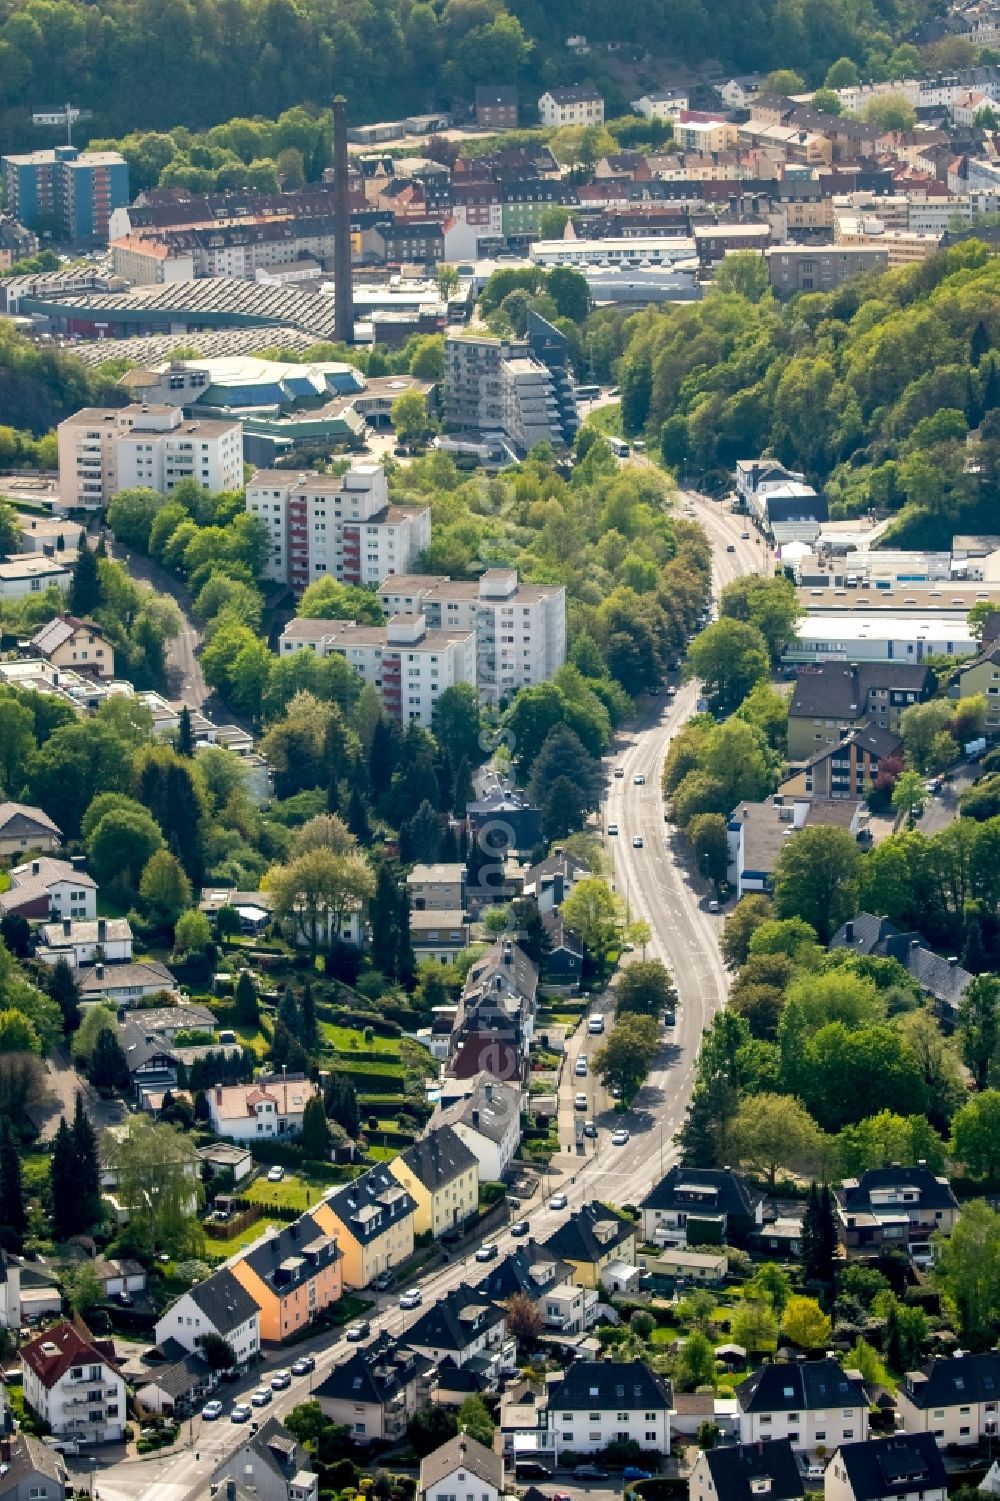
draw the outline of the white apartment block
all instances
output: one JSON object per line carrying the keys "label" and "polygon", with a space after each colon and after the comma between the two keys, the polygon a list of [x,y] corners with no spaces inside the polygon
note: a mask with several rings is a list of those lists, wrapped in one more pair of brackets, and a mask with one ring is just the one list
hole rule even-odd
{"label": "white apartment block", "polygon": [[84,1443],[119,1442],[124,1434],[127,1411],[127,1394],[124,1381],[110,1354],[108,1341],[92,1343],[68,1322],[62,1322],[21,1349],[21,1363],[24,1399],[55,1436],[75,1438]]}
{"label": "white apartment block", "polygon": [[395,614],[384,627],[367,626],[348,621],[296,618],[285,628],[280,641],[281,656],[306,648],[323,657],[338,653],[344,657],[364,681],[377,687],[384,707],[390,716],[404,725],[412,721],[429,728],[435,702],[445,690],[460,683],[476,684],[476,636],[472,630],[458,628],[430,629],[424,614]]}
{"label": "white apartment block", "polygon": [[682,113],[687,111],[689,106],[688,94],[683,91],[666,90],[649,92],[631,102],[632,109],[638,114],[649,120],[676,120]]}
{"label": "white apartment block", "polygon": [[133,404],[120,409],[84,408],[58,425],[59,506],[94,510],[105,506],[120,489],[143,487],[169,494],[182,479],[193,479],[201,488],[214,492],[238,490],[243,487],[242,425],[239,421],[187,419],[177,406]]}
{"label": "white apartment block", "polygon": [[566,605],[564,585],[520,585],[515,569],[490,568],[476,582],[454,581],[444,576],[416,575],[385,577],[379,586],[379,600],[389,615],[422,612],[431,628],[475,631],[476,638],[476,685],[484,698],[494,702],[521,687],[551,680],[566,660]]}
{"label": "white apartment block", "polygon": [[554,88],[546,91],[538,100],[538,109],[542,125],[548,127],[561,127],[571,125],[582,125],[603,124],[605,116],[604,100],[596,89],[589,85]]}
{"label": "white apartment block", "polygon": [[861,1441],[869,1438],[869,1401],[859,1373],[842,1369],[834,1359],[826,1358],[793,1364],[774,1363],[761,1367],[736,1388],[739,1436],[741,1444],[787,1438],[795,1452],[814,1452],[822,1445],[829,1451],[841,1444]]}
{"label": "white apartment block", "polygon": [[558,1450],[587,1455],[597,1454],[612,1442],[633,1440],[644,1450],[669,1453],[672,1397],[669,1383],[651,1371],[642,1361],[621,1362],[580,1360],[568,1369],[563,1379],[549,1388],[549,1427],[556,1433]]}
{"label": "white apartment block", "polygon": [[429,507],[390,505],[386,478],[381,465],[356,465],[340,477],[307,471],[257,470],[246,486],[246,509],[266,523],[271,537],[271,554],[266,571],[267,577],[290,585],[298,595],[315,579],[330,576],[343,583],[375,588],[386,575],[409,570],[431,540],[431,515]]}

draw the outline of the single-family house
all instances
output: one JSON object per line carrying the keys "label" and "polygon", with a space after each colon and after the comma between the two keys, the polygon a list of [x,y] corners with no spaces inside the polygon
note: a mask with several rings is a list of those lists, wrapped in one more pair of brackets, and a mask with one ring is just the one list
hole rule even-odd
{"label": "single-family house", "polygon": [[590,870],[580,862],[557,848],[552,855],[530,867],[523,874],[522,895],[534,898],[542,915],[560,907],[579,881],[591,875]]}
{"label": "single-family house", "polygon": [[413,1225],[416,1234],[431,1232],[436,1239],[445,1231],[456,1227],[475,1213],[478,1205],[479,1165],[475,1155],[451,1126],[443,1126],[420,1139],[388,1164],[389,1170],[408,1192],[414,1202]]}
{"label": "single-family house", "polygon": [[758,1497],[766,1497],[770,1501],[795,1501],[804,1496],[804,1484],[795,1454],[787,1438],[765,1440],[752,1444],[724,1444],[699,1452],[688,1483],[688,1501],[754,1501]]}
{"label": "single-family house", "polygon": [[0,1249],[0,1327],[7,1329],[19,1329],[27,1325],[60,1316],[62,1309],[62,1294],[55,1274],[38,1262],[29,1262]]}
{"label": "single-family house", "polygon": [[30,640],[29,645],[32,651],[56,667],[68,668],[103,678],[113,678],[115,662],[113,645],[96,623],[65,614],[54,618],[41,627]]}
{"label": "single-family house", "polygon": [[901,1432],[887,1437],[840,1445],[834,1453],[825,1473],[824,1501],[911,1501],[916,1496],[922,1501],[948,1501],[947,1476],[941,1455],[932,1434]]}
{"label": "single-family house", "polygon": [[406,1333],[409,1346],[436,1363],[449,1357],[458,1368],[473,1363],[480,1373],[494,1379],[502,1366],[512,1361],[515,1353],[514,1342],[507,1339],[505,1311],[482,1294],[479,1288],[462,1287],[445,1294],[423,1312]]}
{"label": "single-family house", "polygon": [[86,873],[84,858],[76,857],[69,861],[42,855],[37,859],[12,868],[9,873],[9,889],[0,894],[0,914],[19,915],[27,919],[50,919],[60,921],[65,917],[96,920],[97,883]]}
{"label": "single-family house", "polygon": [[147,1032],[157,1036],[165,1043],[171,1044],[177,1041],[179,1033],[199,1033],[213,1035],[218,1024],[216,1016],[208,1007],[190,1002],[180,1004],[141,1008],[141,1022]]}
{"label": "single-family house", "polygon": [[692,1169],[676,1164],[645,1198],[640,1205],[644,1240],[659,1244],[728,1244],[746,1246],[755,1230],[763,1223],[764,1197],[740,1174],[730,1169]]}
{"label": "single-family house", "polygon": [[111,1341],[94,1339],[66,1320],[20,1348],[24,1400],[55,1435],[90,1444],[122,1441],[127,1415],[127,1393]]}
{"label": "single-family house", "polygon": [[542,914],[542,923],[548,942],[548,948],[542,960],[542,967],[546,984],[563,992],[576,993],[579,989],[583,968],[584,946],[577,934],[567,927],[560,911],[554,910]]}
{"label": "single-family house", "polygon": [[974,976],[962,966],[956,956],[943,957],[934,952],[918,932],[901,932],[886,918],[860,911],[839,929],[830,942],[831,949],[845,948],[854,953],[897,959],[932,1000],[938,1017],[946,1028],[953,1026],[959,1005]]}
{"label": "single-family house", "polygon": [[218,1135],[240,1142],[296,1136],[301,1133],[305,1106],[318,1093],[317,1084],[301,1075],[262,1076],[257,1081],[247,1084],[217,1085],[206,1091],[211,1129]]}
{"label": "single-family house", "polygon": [[260,1309],[254,1298],[228,1268],[224,1267],[174,1300],[157,1320],[155,1334],[157,1344],[162,1346],[165,1340],[174,1339],[186,1350],[195,1352],[206,1334],[216,1334],[230,1345],[239,1366],[243,1367],[260,1352]]}
{"label": "single-family house", "polygon": [[491,1266],[489,1272],[476,1285],[476,1291],[503,1305],[513,1294],[523,1294],[539,1307],[545,1327],[569,1335],[579,1335],[591,1327],[597,1318],[600,1295],[596,1290],[582,1287],[572,1279],[570,1265],[552,1254],[548,1247],[530,1238],[517,1244],[506,1257]]}
{"label": "single-family house", "polygon": [[930,1433],[939,1445],[974,1446],[1000,1433],[1000,1352],[992,1350],[979,1354],[957,1353],[953,1356],[933,1359],[921,1369],[907,1372],[897,1392],[897,1408],[902,1427],[909,1433]]}
{"label": "single-family house", "polygon": [[449,910],[428,908],[411,910],[409,914],[409,930],[411,947],[416,961],[429,960],[442,964],[451,964],[469,947],[471,939],[470,923],[461,908]]}
{"label": "single-family house", "polygon": [[237,1449],[220,1462],[212,1476],[212,1486],[220,1486],[227,1476],[234,1476],[251,1489],[259,1501],[318,1501],[318,1479],[311,1456],[276,1416],[264,1420],[257,1432],[245,1437]]}
{"label": "single-family house", "polygon": [[266,1343],[281,1343],[298,1334],[322,1312],[340,1299],[343,1288],[342,1259],[335,1235],[321,1226],[311,1214],[307,1213],[278,1231],[273,1230],[230,1262],[230,1270],[260,1309],[260,1338]]}
{"label": "single-family house", "polygon": [[146,1030],[142,1021],[142,1012],[138,1011],[129,1016],[119,1029],[118,1039],[125,1056],[129,1072],[131,1085],[137,1099],[141,1102],[146,1092],[161,1092],[174,1089],[178,1082],[178,1060],[176,1052],[156,1034]]}
{"label": "single-family house", "polygon": [[361,1288],[369,1286],[382,1272],[398,1266],[412,1254],[414,1246],[414,1213],[416,1206],[413,1197],[384,1164],[377,1164],[353,1181],[329,1192],[316,1206],[313,1213],[319,1225],[328,1233],[336,1236],[343,1256],[342,1276],[344,1287]]}
{"label": "single-family house", "polygon": [[175,1340],[167,1340],[162,1351],[163,1359],[149,1365],[145,1374],[135,1385],[135,1402],[140,1413],[179,1419],[189,1416],[218,1387],[220,1376],[199,1353],[186,1351]]}
{"label": "single-family house", "polygon": [[6,858],[32,850],[50,852],[59,848],[62,841],[62,830],[40,807],[4,800],[0,805],[0,857]]}
{"label": "single-family house", "polygon": [[815,1452],[821,1445],[830,1451],[834,1446],[866,1439],[869,1434],[869,1405],[867,1393],[859,1373],[844,1370],[833,1358],[790,1363],[778,1362],[763,1365],[736,1387],[740,1441],[744,1444],[756,1443],[763,1439],[786,1438],[796,1452]]}
{"label": "single-family house", "polygon": [[950,1232],[960,1215],[959,1203],[946,1177],[934,1175],[922,1161],[915,1167],[892,1166],[865,1170],[858,1178],[846,1179],[834,1190],[838,1235],[848,1254],[876,1254],[881,1250],[894,1245],[906,1250],[926,1245],[935,1229]]}
{"label": "single-family house", "polygon": [[561,1222],[544,1243],[545,1250],[570,1265],[572,1281],[583,1288],[596,1289],[603,1285],[610,1267],[619,1262],[636,1265],[636,1224],[633,1220],[595,1200],[582,1206]]}
{"label": "single-family house", "polygon": [[521,1141],[521,1108],[522,1092],[519,1085],[502,1083],[484,1071],[463,1082],[463,1097],[444,1107],[438,1107],[430,1118],[425,1135],[445,1125],[451,1126],[478,1160],[480,1182],[502,1180],[513,1162]]}
{"label": "single-family house", "polygon": [[69,1479],[61,1454],[35,1436],[27,1434],[23,1430],[0,1441],[0,1501],[63,1501],[69,1488]]}
{"label": "single-family house", "polygon": [[522,1379],[506,1383],[500,1399],[499,1428],[502,1455],[506,1464],[515,1465],[518,1460],[536,1460],[554,1468],[556,1456],[556,1436],[548,1421],[548,1381],[544,1385],[534,1380]]}
{"label": "single-family house", "polygon": [[43,924],[39,931],[40,944],[35,955],[41,961],[54,966],[61,958],[71,969],[78,970],[93,966],[96,960],[108,964],[131,963],[133,955],[133,934],[127,918],[98,918],[92,921],[64,917],[61,921]]}
{"label": "single-family house", "polygon": [[412,913],[423,911],[465,911],[467,868],[463,863],[416,863],[407,877],[407,888]]}
{"label": "single-family house", "polygon": [[549,1391],[549,1421],[557,1436],[558,1449],[583,1454],[597,1454],[611,1442],[624,1439],[636,1442],[642,1450],[663,1454],[669,1453],[672,1394],[670,1382],[651,1370],[643,1361],[577,1360],[567,1370],[561,1381],[553,1383]]}
{"label": "single-family house", "polygon": [[82,1004],[105,1003],[127,1007],[146,997],[163,994],[170,995],[175,991],[175,980],[169,969],[157,960],[140,961],[133,960],[115,964],[98,961],[79,970],[76,977]]}
{"label": "single-family house", "polygon": [[426,1406],[430,1395],[433,1363],[425,1357],[384,1332],[368,1345],[354,1349],[350,1355],[336,1364],[311,1395],[332,1423],[348,1427],[353,1442],[363,1446],[375,1441],[398,1442],[404,1437],[408,1420],[418,1408]]}
{"label": "single-family house", "polygon": [[503,1494],[503,1461],[501,1457],[463,1432],[458,1434],[421,1460],[419,1476],[419,1501],[455,1501],[456,1496],[473,1496],[474,1501],[499,1501]]}

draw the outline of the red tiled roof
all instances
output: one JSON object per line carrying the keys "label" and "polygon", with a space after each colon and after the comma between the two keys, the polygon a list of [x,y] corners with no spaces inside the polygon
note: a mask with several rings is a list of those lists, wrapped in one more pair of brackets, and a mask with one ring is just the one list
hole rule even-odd
{"label": "red tiled roof", "polygon": [[21,1348],[21,1359],[35,1373],[46,1388],[51,1389],[72,1366],[83,1361],[99,1361],[117,1371],[113,1341],[86,1339],[73,1324],[65,1321]]}

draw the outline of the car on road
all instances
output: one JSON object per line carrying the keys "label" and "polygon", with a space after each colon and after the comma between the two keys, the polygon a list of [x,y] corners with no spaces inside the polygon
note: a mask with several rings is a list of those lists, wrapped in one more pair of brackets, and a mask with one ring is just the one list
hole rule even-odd
{"label": "car on road", "polygon": [[273,1399],[273,1394],[271,1390],[267,1388],[259,1388],[252,1393],[250,1400],[252,1407],[263,1407],[270,1404]]}
{"label": "car on road", "polygon": [[634,785],[645,785],[646,779],[644,773],[636,773],[633,778]]}
{"label": "car on road", "polygon": [[634,835],[632,841],[633,848],[643,848],[644,844],[644,840],[642,835]]}
{"label": "car on road", "polygon": [[588,1106],[588,1097],[586,1093],[582,1092],[577,1092],[574,1101],[574,1107],[576,1111],[586,1110]]}
{"label": "car on road", "polygon": [[381,1274],[375,1279],[374,1286],[377,1291],[386,1291],[392,1286],[393,1278],[393,1274],[387,1270]]}
{"label": "car on road", "polygon": [[581,1077],[586,1076],[588,1072],[588,1062],[585,1056],[581,1055],[576,1059],[575,1068],[575,1074]]}
{"label": "car on road", "polygon": [[224,1410],[222,1402],[216,1399],[212,1399],[206,1403],[202,1409],[202,1416],[204,1421],[215,1421],[220,1418]]}
{"label": "car on road", "polygon": [[551,1497],[551,1501],[573,1501],[573,1499],[568,1492],[554,1492]]}
{"label": "car on road", "polygon": [[267,1181],[274,1183],[281,1182],[284,1177],[284,1168],[279,1165],[274,1165],[269,1170],[267,1174]]}
{"label": "car on road", "polygon": [[623,1146],[627,1144],[630,1138],[630,1134],[628,1130],[624,1128],[619,1128],[612,1133],[611,1140],[612,1145],[617,1146]]}
{"label": "car on road", "polygon": [[398,1302],[401,1309],[410,1310],[414,1309],[420,1306],[422,1302],[422,1292],[418,1289],[411,1289],[400,1295]]}
{"label": "car on road", "polygon": [[361,1341],[367,1337],[371,1331],[371,1327],[369,1321],[359,1321],[349,1326],[345,1332],[345,1339],[349,1342],[356,1343]]}
{"label": "car on road", "polygon": [[597,1012],[589,1014],[588,1023],[588,1032],[593,1035],[603,1034],[604,1030],[604,1019],[602,1013]]}
{"label": "car on road", "polygon": [[583,1130],[583,1135],[590,1139],[596,1139],[598,1134],[596,1123],[592,1120],[588,1120],[584,1123]]}
{"label": "car on road", "polygon": [[608,1478],[608,1472],[595,1465],[589,1464],[576,1465],[573,1473],[579,1479],[602,1480]]}
{"label": "car on road", "polygon": [[614,774],[615,779],[623,779],[625,775],[623,766],[615,767]]}
{"label": "car on road", "polygon": [[607,825],[607,834],[610,838],[618,835],[619,831],[617,823],[612,822]]}
{"label": "car on road", "polygon": [[513,1223],[510,1228],[511,1238],[525,1238],[529,1233],[529,1223],[525,1220],[521,1220]]}
{"label": "car on road", "polygon": [[667,1010],[664,1014],[664,1024],[668,1027],[673,1027],[676,1023],[676,1014],[674,1010]]}
{"label": "car on road", "polygon": [[652,1479],[652,1473],[639,1467],[630,1465],[623,1468],[623,1481],[630,1482]]}
{"label": "car on road", "polygon": [[741,540],[750,540],[750,533],[747,529],[741,532]]}
{"label": "car on road", "polygon": [[736,550],[735,544],[731,543],[727,545],[726,551],[730,554],[734,554]]}
{"label": "car on road", "polygon": [[475,1254],[476,1261],[482,1263],[489,1262],[497,1258],[499,1254],[499,1248],[496,1242],[484,1242],[477,1250]]}
{"label": "car on road", "polygon": [[287,1389],[291,1386],[292,1378],[291,1371],[286,1368],[278,1371],[272,1376],[270,1384],[273,1391],[279,1391]]}
{"label": "car on road", "polygon": [[708,902],[708,912],[714,914],[718,914],[720,910],[719,903],[717,900],[713,899]]}
{"label": "car on road", "polygon": [[241,1424],[249,1421],[252,1415],[252,1408],[248,1403],[242,1402],[236,1402],[232,1408],[230,1414],[230,1421],[233,1423]]}
{"label": "car on road", "polygon": [[291,1371],[294,1376],[301,1376],[309,1374],[315,1370],[315,1359],[310,1355],[304,1355],[295,1360],[291,1367]]}
{"label": "car on road", "polygon": [[622,1098],[622,1092],[620,1086],[613,1085],[610,1092],[613,1099],[619,1102]]}
{"label": "car on road", "polygon": [[562,1210],[567,1208],[568,1202],[567,1195],[563,1192],[556,1192],[549,1200],[549,1210]]}

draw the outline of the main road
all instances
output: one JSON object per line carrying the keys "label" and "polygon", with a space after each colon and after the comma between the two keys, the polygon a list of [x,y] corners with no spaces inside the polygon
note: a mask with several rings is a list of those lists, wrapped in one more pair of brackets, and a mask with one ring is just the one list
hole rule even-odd
{"label": "main road", "polygon": [[[725,1000],[728,979],[718,951],[718,917],[709,913],[704,885],[688,868],[664,815],[659,777],[669,740],[695,711],[699,689],[691,682],[680,687],[673,699],[655,697],[626,734],[621,735],[609,761],[609,794],[601,815],[620,832],[606,841],[613,852],[614,879],[633,917],[648,920],[653,936],[646,952],[663,960],[674,976],[679,998],[676,1023],[632,1109],[620,1115],[597,1111],[598,1141],[576,1158],[562,1157],[546,1183],[546,1193],[520,1212],[529,1222],[533,1239],[544,1240],[570,1211],[593,1199],[623,1204],[638,1202],[677,1156],[672,1138],[681,1124],[691,1092],[702,1031]],[[247,1429],[224,1420],[208,1424],[198,1415],[184,1429],[185,1446],[165,1456],[123,1461],[96,1471],[92,1486],[104,1501],[193,1501],[223,1460],[246,1438]],[[739,574],[761,570],[765,559],[759,542],[742,538],[740,521],[717,503],[686,492],[680,500],[705,529],[713,548],[713,585],[716,592]],[[326,1334],[283,1355],[286,1362],[306,1350],[316,1356],[315,1375],[298,1379],[257,1416],[280,1416],[302,1400],[352,1349],[342,1335]],[[424,1309],[447,1292],[480,1280],[490,1270],[469,1255],[457,1257],[419,1281]],[[394,1293],[379,1297],[372,1330],[401,1334],[421,1313],[400,1310]],[[585,1034],[571,1040],[566,1074],[574,1081],[576,1056],[598,1047],[603,1039]],[[631,1138],[622,1148],[610,1145],[611,1128],[626,1126]],[[505,1230],[494,1236],[502,1255],[520,1244]],[[88,1473],[88,1461],[67,1461],[79,1484]],[[245,1381],[220,1393],[244,1397],[256,1383]],[[549,1191],[565,1194],[566,1207],[551,1208]],[[259,1379],[264,1384],[277,1364],[271,1356]],[[578,1081],[584,1093],[596,1087],[590,1075]],[[622,766],[623,778],[613,778],[613,767]],[[607,1097],[594,1095],[597,1106]]]}

